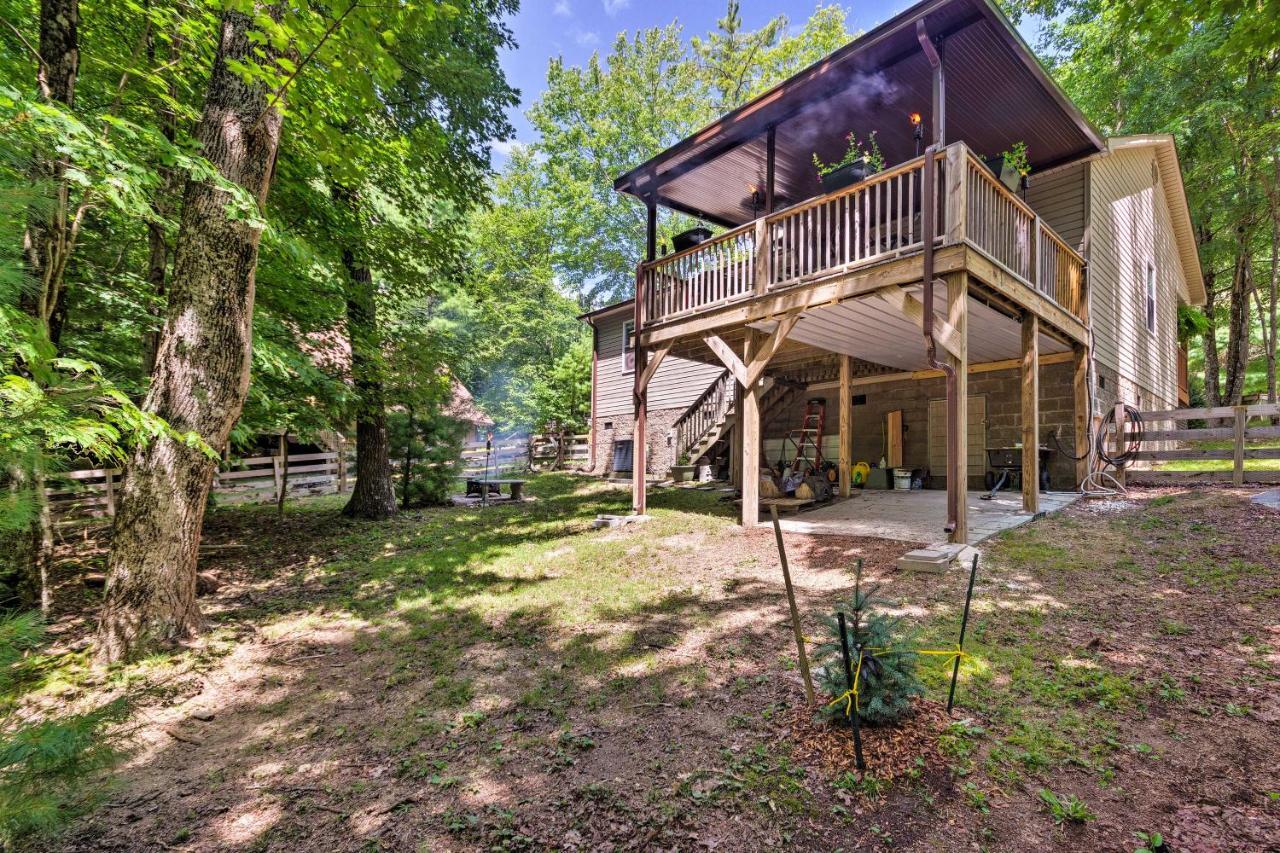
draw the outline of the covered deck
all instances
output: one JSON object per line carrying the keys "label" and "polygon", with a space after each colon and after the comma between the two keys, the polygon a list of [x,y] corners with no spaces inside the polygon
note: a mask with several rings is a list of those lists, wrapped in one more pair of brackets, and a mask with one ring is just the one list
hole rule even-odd
{"label": "covered deck", "polygon": [[[618,189],[641,197],[650,211],[646,259],[637,267],[635,509],[645,511],[644,424],[648,381],[667,354],[724,365],[739,388],[733,469],[742,489],[742,524],[758,524],[762,402],[769,384],[802,388],[824,385],[838,391],[839,494],[850,495],[853,388],[903,377],[946,379],[946,510],[934,522],[955,542],[969,541],[969,378],[972,373],[1017,369],[1023,447],[1040,446],[1040,360],[1073,363],[1074,453],[1084,456],[1088,325],[1084,259],[1026,202],[1000,182],[974,150],[999,151],[1025,139],[1035,168],[1049,168],[1101,150],[1102,140],[1044,74],[1001,14],[986,0],[937,0],[918,5],[618,180]],[[812,152],[834,152],[848,131],[884,130],[882,150],[898,164],[834,192],[824,193],[808,160]],[[698,246],[659,258],[656,254],[656,212],[659,204],[722,225],[726,230]],[[1021,511],[1032,515],[1040,510],[1038,453],[1024,453]],[[914,157],[908,111],[924,102],[932,141]],[[959,139],[946,140],[948,104],[958,116]]]}

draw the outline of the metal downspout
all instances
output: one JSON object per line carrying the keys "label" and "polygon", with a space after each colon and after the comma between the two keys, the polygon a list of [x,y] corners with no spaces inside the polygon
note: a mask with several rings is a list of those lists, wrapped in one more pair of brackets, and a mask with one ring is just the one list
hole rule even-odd
{"label": "metal downspout", "polygon": [[917,37],[934,73],[934,142],[926,147],[922,174],[924,207],[922,218],[923,256],[922,260],[923,308],[922,328],[929,366],[942,371],[946,379],[947,463],[947,519],[943,529],[949,534],[954,533],[958,525],[959,501],[964,499],[967,484],[961,483],[957,489],[959,453],[967,453],[967,448],[958,448],[959,416],[957,371],[948,361],[938,359],[934,330],[934,284],[946,284],[934,278],[934,244],[937,228],[938,189],[936,155],[943,140],[941,123],[942,103],[941,59],[922,21],[917,21]]}

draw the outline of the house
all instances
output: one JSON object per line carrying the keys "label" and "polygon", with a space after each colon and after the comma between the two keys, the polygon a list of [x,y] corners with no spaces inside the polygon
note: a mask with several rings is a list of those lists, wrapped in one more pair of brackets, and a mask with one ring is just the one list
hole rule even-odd
{"label": "house", "polygon": [[[1121,401],[1145,409],[1174,408],[1186,395],[1177,337],[1177,305],[1203,303],[1205,293],[1174,144],[1166,135],[1104,139],[1057,86],[991,0],[925,0],[615,180],[615,189],[639,198],[648,210],[647,244],[636,278],[637,299],[584,315],[595,335],[592,437],[595,470],[631,467],[636,510],[646,508],[646,477],[662,476],[676,457],[727,454],[742,492],[742,522],[758,523],[760,469],[795,455],[836,461],[841,495],[850,495],[852,466],[859,461],[906,469],[947,495],[939,525],[953,541],[968,541],[969,492],[985,485],[989,448],[1046,447],[1048,487],[1071,490],[1089,473],[1089,450],[1102,416]],[[841,186],[822,186],[812,160],[838,161],[850,134],[865,140],[874,130],[886,167]],[[708,241],[658,257],[656,231],[658,207],[689,214],[722,230]],[[1023,510],[1037,512],[1042,488],[1041,453],[1019,453]],[[993,172],[988,156],[1025,144],[1031,172],[1024,184]],[[628,454],[613,450],[631,439]]]}
{"label": "house", "polygon": [[495,421],[479,408],[470,392],[462,382],[451,376],[450,380],[451,390],[451,399],[442,407],[442,414],[466,426],[467,430],[463,437],[463,443],[476,443],[485,441],[487,435],[491,433],[495,425]]}

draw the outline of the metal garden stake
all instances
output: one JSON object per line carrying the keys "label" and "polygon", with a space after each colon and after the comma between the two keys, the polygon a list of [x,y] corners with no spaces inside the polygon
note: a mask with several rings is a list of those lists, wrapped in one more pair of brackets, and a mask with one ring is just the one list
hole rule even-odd
{"label": "metal garden stake", "polygon": [[957,649],[958,653],[955,658],[952,677],[948,697],[947,710],[949,714],[952,710],[954,697],[958,676],[963,648],[978,563],[978,557],[976,553],[973,558],[971,570],[962,617],[962,621]]}
{"label": "metal garden stake", "polygon": [[[854,741],[856,766],[859,771],[866,771],[865,762],[863,756],[860,734],[860,716],[856,694],[850,697],[849,709],[850,708],[849,718]],[[837,611],[837,618],[847,689],[852,692],[854,688],[854,678],[846,630],[845,613]]]}
{"label": "metal garden stake", "polygon": [[777,506],[769,505],[781,565],[799,659],[799,664],[804,682],[808,702],[812,705],[815,701],[814,691],[811,678],[798,611],[792,584],[779,519]]}

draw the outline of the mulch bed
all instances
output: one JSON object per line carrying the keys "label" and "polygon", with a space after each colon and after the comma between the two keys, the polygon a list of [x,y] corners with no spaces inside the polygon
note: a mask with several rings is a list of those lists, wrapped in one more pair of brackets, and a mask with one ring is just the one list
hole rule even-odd
{"label": "mulch bed", "polygon": [[[921,772],[921,767],[917,759],[923,758],[927,767],[938,767],[944,764],[938,749],[938,736],[952,721],[941,703],[927,699],[915,699],[913,713],[893,726],[862,726],[860,731],[867,774],[883,780],[890,780]],[[820,716],[821,706],[802,705],[792,709],[787,720],[795,758],[803,763],[818,767],[836,777],[848,772],[857,774],[854,744],[850,728],[841,722],[829,722]]]}

